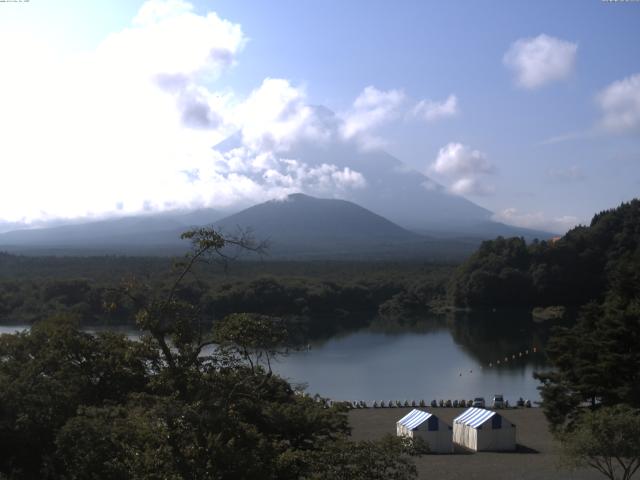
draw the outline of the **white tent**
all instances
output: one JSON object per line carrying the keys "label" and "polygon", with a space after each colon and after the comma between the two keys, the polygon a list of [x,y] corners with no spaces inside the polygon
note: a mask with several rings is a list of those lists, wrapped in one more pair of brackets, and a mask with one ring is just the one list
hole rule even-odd
{"label": "white tent", "polygon": [[454,419],[453,424],[453,443],[474,451],[511,451],[516,449],[516,427],[497,412],[479,408],[470,408]]}
{"label": "white tent", "polygon": [[420,410],[414,409],[397,422],[397,435],[412,438],[421,438],[428,443],[430,451],[434,453],[452,453],[453,449],[452,434],[452,427],[441,421],[433,414]]}

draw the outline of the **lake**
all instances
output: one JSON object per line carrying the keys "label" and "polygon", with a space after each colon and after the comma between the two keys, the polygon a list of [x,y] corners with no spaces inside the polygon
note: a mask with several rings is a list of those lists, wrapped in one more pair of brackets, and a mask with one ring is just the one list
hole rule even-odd
{"label": "lake", "polygon": [[[273,366],[275,371],[293,383],[307,383],[307,392],[336,400],[353,400],[375,401],[404,400],[467,399],[482,395],[488,401],[496,393],[501,393],[513,404],[519,397],[539,401],[538,383],[532,376],[534,371],[546,368],[543,350],[550,328],[532,323],[529,314],[515,313],[489,313],[479,314],[463,314],[445,319],[427,319],[409,326],[374,324],[369,328],[345,333],[325,340],[312,342],[308,347],[280,358]],[[26,326],[0,326],[0,333],[10,333]],[[134,339],[139,333],[133,328],[118,328],[122,332]]]}
{"label": "lake", "polygon": [[497,365],[490,367],[481,363],[456,342],[447,330],[437,332],[419,333],[414,332],[389,334],[364,331],[352,333],[340,338],[334,338],[320,345],[312,345],[309,351],[295,352],[279,360],[274,368],[279,374],[293,382],[304,382],[308,384],[307,391],[312,394],[316,393],[334,399],[375,401],[403,400],[462,399],[470,399],[476,396],[484,396],[487,400],[495,393],[503,393],[511,403],[520,397],[538,400],[537,383],[532,377],[533,372],[543,366],[541,362],[534,359],[532,354],[511,360],[511,365]]}

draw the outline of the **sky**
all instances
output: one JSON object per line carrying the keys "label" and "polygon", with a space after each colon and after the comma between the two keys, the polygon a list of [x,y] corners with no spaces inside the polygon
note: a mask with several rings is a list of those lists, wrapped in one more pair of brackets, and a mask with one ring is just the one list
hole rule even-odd
{"label": "sky", "polygon": [[[460,195],[494,212],[494,219],[515,225],[561,232],[579,223],[588,223],[594,213],[636,197],[640,191],[640,2],[588,0],[570,1],[479,1],[277,0],[268,2],[233,0],[164,0],[136,1],[33,0],[0,4],[0,221],[9,222],[131,214],[141,211],[200,207],[229,208],[305,190],[311,182],[325,186],[327,196],[348,197],[348,190],[365,186],[368,179],[356,170],[327,163],[317,166],[285,155],[295,142],[350,142],[364,150],[383,149],[444,186],[451,194]],[[239,132],[242,145],[230,153],[216,150],[214,145]],[[318,116],[318,104],[336,113],[330,126]]]}

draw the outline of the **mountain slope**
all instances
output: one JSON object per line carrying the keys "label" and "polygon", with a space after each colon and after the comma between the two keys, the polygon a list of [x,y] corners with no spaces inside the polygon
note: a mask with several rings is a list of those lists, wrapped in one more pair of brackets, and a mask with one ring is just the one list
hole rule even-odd
{"label": "mountain slope", "polygon": [[558,235],[549,232],[514,226],[492,221],[487,221],[461,226],[456,226],[443,230],[434,229],[426,230],[416,230],[416,233],[427,235],[438,238],[447,239],[459,239],[464,238],[473,239],[479,241],[493,239],[501,236],[506,238],[513,237],[521,237],[530,242],[536,239],[541,240],[548,240]]}
{"label": "mountain slope", "polygon": [[254,237],[269,241],[271,253],[280,254],[287,252],[300,254],[305,253],[337,252],[361,249],[368,249],[405,243],[423,241],[424,237],[404,229],[384,218],[351,202],[332,199],[321,199],[301,194],[293,194],[281,200],[272,200],[249,208],[216,222],[216,227],[227,233],[233,233],[239,229],[250,229]]}
{"label": "mountain slope", "polygon": [[23,251],[47,249],[71,249],[79,253],[112,252],[121,252],[133,250],[139,253],[149,246],[176,247],[184,247],[184,242],[179,241],[179,232],[186,230],[190,227],[211,224],[220,217],[220,213],[210,208],[191,211],[176,211],[73,224],[44,228],[16,230],[0,234],[0,248],[14,251],[18,250]]}
{"label": "mountain slope", "polygon": [[283,199],[264,202],[217,221],[221,213],[208,209],[187,212],[177,211],[45,228],[17,230],[0,235],[0,250],[16,253],[69,255],[123,254],[136,255],[172,255],[184,253],[189,243],[180,240],[180,233],[192,227],[213,224],[229,236],[241,229],[251,229],[254,239],[269,242],[268,256],[277,259],[310,259],[314,258],[353,259],[400,259],[419,258],[440,261],[458,261],[472,253],[484,238],[492,238],[505,232],[520,236],[518,229],[493,222],[477,225],[471,234],[466,230],[412,232],[369,210],[345,200],[315,198],[304,194],[293,194]]}

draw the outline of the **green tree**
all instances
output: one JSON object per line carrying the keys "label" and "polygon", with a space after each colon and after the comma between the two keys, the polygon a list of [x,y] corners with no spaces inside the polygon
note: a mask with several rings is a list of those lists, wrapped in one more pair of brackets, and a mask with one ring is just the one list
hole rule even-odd
{"label": "green tree", "polygon": [[149,383],[152,366],[157,356],[156,351],[143,342],[130,342],[123,336],[107,332],[93,335],[79,331],[75,320],[63,316],[35,324],[31,331],[12,335],[0,335],[0,466],[0,470],[20,478],[45,478],[56,469],[52,456],[56,433],[76,412],[80,406],[101,405],[105,402],[123,402],[130,393],[144,391]]}
{"label": "green tree", "polygon": [[584,309],[576,326],[556,330],[546,349],[553,370],[534,374],[543,383],[540,388],[544,411],[554,431],[559,432],[570,430],[583,411],[585,403],[593,409],[601,405],[608,406],[623,404],[640,409],[640,309],[638,304],[621,305],[609,303],[604,305],[590,305]]}
{"label": "green tree", "polygon": [[597,470],[611,480],[630,480],[640,467],[640,410],[620,405],[613,407],[604,407],[597,410],[588,412],[581,417],[574,430],[561,436],[564,457],[570,467],[578,467],[589,466]]}
{"label": "green tree", "polygon": [[165,423],[158,418],[155,402],[131,401],[125,404],[109,405],[102,407],[80,407],[75,415],[68,420],[57,434],[55,456],[65,474],[65,478],[72,480],[87,480],[146,479],[153,480],[181,478],[175,468],[171,448],[166,439],[170,432]]}
{"label": "green tree", "polygon": [[253,373],[264,362],[269,374],[272,374],[271,361],[278,355],[288,353],[288,342],[290,337],[287,327],[281,319],[258,314],[242,313],[235,313],[214,324],[214,339],[220,348],[232,355],[238,355],[244,360],[248,362]]}
{"label": "green tree", "polygon": [[640,268],[640,200],[635,199],[614,209],[599,213],[594,216],[589,226],[578,226],[556,241],[531,242],[528,246],[522,239],[514,238],[506,239],[499,237],[495,240],[484,242],[476,252],[458,268],[450,284],[449,296],[456,305],[474,307],[522,306],[526,307],[560,305],[578,307],[592,301],[601,302],[610,297],[619,297],[627,301],[637,299],[640,294],[638,272]]}
{"label": "green tree", "polygon": [[325,444],[322,448],[311,452],[310,472],[303,478],[310,480],[409,480],[417,477],[417,470],[410,457],[422,454],[428,451],[427,445],[419,439],[415,441],[410,439],[387,435],[378,441],[371,441],[353,442],[343,438],[338,441]]}

